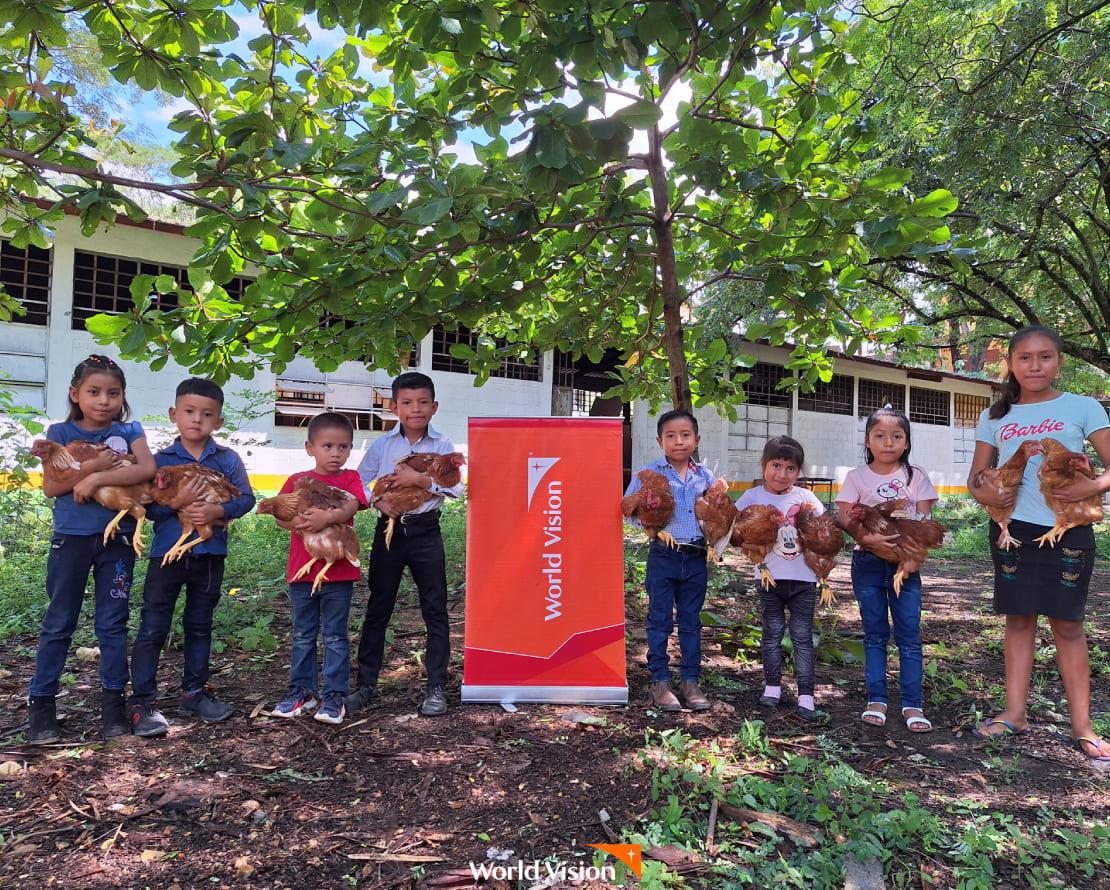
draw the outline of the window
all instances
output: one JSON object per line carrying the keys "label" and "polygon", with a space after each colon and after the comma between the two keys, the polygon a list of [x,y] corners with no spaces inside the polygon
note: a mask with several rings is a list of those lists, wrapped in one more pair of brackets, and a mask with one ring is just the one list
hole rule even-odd
{"label": "window", "polygon": [[312,381],[303,381],[287,379],[278,379],[275,392],[277,403],[320,405],[322,411],[325,400],[326,384]]}
{"label": "window", "polygon": [[955,393],[954,400],[955,426],[960,427],[966,427],[973,428],[977,426],[980,413],[989,406],[990,402],[989,398],[985,396],[977,396],[961,393]]}
{"label": "window", "polygon": [[758,362],[750,370],[751,377],[745,384],[748,404],[790,408],[792,403],[792,395],[790,391],[776,390],[778,383],[790,375],[784,367],[770,363]]}
{"label": "window", "polygon": [[361,405],[340,407],[330,403],[333,399],[326,395],[334,390],[327,382],[279,379],[276,386],[275,426],[306,428],[313,417],[326,411],[333,411],[349,418],[356,431],[387,431],[392,429],[399,420],[390,407],[391,393],[388,388],[369,387],[369,408],[357,395],[353,396],[348,392],[346,397],[358,401]]}
{"label": "window", "polygon": [[876,381],[860,377],[859,384],[857,417],[865,419],[872,413],[888,404],[893,408],[905,412],[905,385],[898,383]]}
{"label": "window", "polygon": [[590,411],[599,394],[593,391],[578,389],[573,389],[573,395],[572,416],[579,417],[586,417],[590,416]]}
{"label": "window", "polygon": [[[432,332],[432,370],[448,371],[459,373],[471,373],[466,361],[454,357],[450,352],[451,345],[464,344],[476,350],[478,346],[478,333],[461,326],[455,331],[448,331],[441,325],[436,325]],[[502,361],[501,365],[491,373],[491,377],[533,381],[541,381],[541,365],[537,359],[530,363],[519,357],[511,357]],[[508,346],[507,341],[496,337],[495,342],[499,349]]]}
{"label": "window", "polygon": [[912,422],[946,426],[950,425],[950,393],[942,390],[920,388],[911,386],[909,398],[909,418]]}
{"label": "window", "polygon": [[19,301],[26,311],[24,315],[12,318],[14,322],[41,326],[48,324],[51,265],[51,252],[31,245],[24,248],[15,248],[9,240],[0,240],[0,281],[8,295]]}
{"label": "window", "polygon": [[852,414],[854,377],[834,374],[828,383],[817,381],[811,394],[799,391],[799,410],[849,416]]}

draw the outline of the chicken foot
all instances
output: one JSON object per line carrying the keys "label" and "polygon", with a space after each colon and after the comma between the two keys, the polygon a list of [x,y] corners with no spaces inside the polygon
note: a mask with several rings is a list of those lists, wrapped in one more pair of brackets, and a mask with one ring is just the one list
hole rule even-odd
{"label": "chicken foot", "polygon": [[760,576],[760,583],[764,590],[768,590],[777,585],[765,562],[759,562],[756,566]]}
{"label": "chicken foot", "polygon": [[137,556],[141,557],[145,544],[141,536],[142,527],[145,521],[145,511],[140,507],[130,509],[120,510],[105,528],[103,535],[103,543],[106,547],[108,542],[114,538],[118,530],[119,524],[126,515],[134,515],[136,519],[136,528],[132,538],[132,546]]}
{"label": "chicken foot", "polygon": [[397,519],[389,516],[384,534],[384,539],[386,550],[390,549],[391,543],[395,530]]}
{"label": "chicken foot", "polygon": [[1005,524],[1000,524],[1000,534],[997,541],[997,547],[1001,550],[1007,550],[1016,547],[1021,547],[1021,541],[1011,536],[1009,532],[1009,522]]}
{"label": "chicken foot", "polygon": [[1076,522],[1071,524],[1054,526],[1049,532],[1033,540],[1038,544],[1042,548],[1046,542],[1051,546],[1056,546],[1065,534],[1073,527],[1078,527]]}
{"label": "chicken foot", "polygon": [[306,576],[315,563],[319,561],[319,557],[313,557],[308,561],[291,577],[290,582],[295,582]]}
{"label": "chicken foot", "polygon": [[659,530],[655,536],[655,540],[668,547],[674,549],[678,549],[678,543],[674,537],[669,533],[663,530]]}
{"label": "chicken foot", "polygon": [[310,595],[315,595],[325,580],[326,575],[334,563],[334,561],[329,561],[324,564],[322,569],[315,575],[312,587],[310,591]]}
{"label": "chicken foot", "polygon": [[823,578],[818,580],[819,600],[820,606],[830,607],[836,604],[835,596],[833,595],[827,578]]}

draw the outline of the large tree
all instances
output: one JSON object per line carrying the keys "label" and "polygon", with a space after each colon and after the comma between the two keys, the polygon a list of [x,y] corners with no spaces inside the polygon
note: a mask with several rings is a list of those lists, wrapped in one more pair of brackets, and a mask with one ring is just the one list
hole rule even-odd
{"label": "large tree", "polygon": [[[916,181],[943,183],[959,196],[961,207],[950,221],[975,254],[951,251],[927,264],[903,259],[871,274],[874,285],[893,295],[918,319],[938,326],[943,340],[955,344],[980,343],[1030,323],[1046,323],[1062,332],[1067,353],[1110,372],[1110,1],[1083,0],[1073,3],[970,0],[939,5],[921,0],[867,0],[848,43],[860,60],[857,83],[881,102],[872,112],[881,129],[877,153],[882,162],[914,169]],[[974,363],[982,349],[961,350]]]}
{"label": "large tree", "polygon": [[[13,237],[44,242],[63,207],[77,208],[87,230],[136,209],[118,190],[126,185],[158,191],[196,208],[191,234],[203,241],[190,266],[191,288],[171,312],[153,309],[151,291],[174,286],[171,280],[137,280],[132,314],[91,320],[90,330],[158,366],[170,358],[218,378],[251,373],[260,359],[280,368],[299,353],[328,368],[352,357],[391,370],[436,321],[482,331],[479,350],[457,349],[484,373],[510,351],[534,356],[546,347],[593,354],[614,346],[626,357],[623,394],[658,397],[667,389],[674,405],[731,400],[746,375],[721,338],[689,351],[690,308],[704,288],[728,279],[754,283],[774,311],[755,333],[798,342],[797,365],[815,378],[826,338],[851,341],[884,327],[855,297],[869,263],[945,249],[950,233],[942,219],[956,204],[943,188],[915,199],[906,170],[859,171],[876,132],[860,112],[861,95],[846,86],[851,66],[837,38],[847,28],[833,0],[681,0],[658,2],[532,0],[252,3],[263,32],[238,53],[229,48],[238,31],[223,0],[119,0],[85,5],[79,12],[117,78],[179,97],[190,106],[173,120],[182,182],[140,183],[106,173],[84,149],[85,125],[50,72],[69,6],[0,0],[8,26],[0,40],[0,84],[9,96],[0,118],[0,177]],[[313,57],[305,13],[347,35],[330,57]],[[249,266],[258,279],[234,300],[222,286]],[[57,199],[50,211],[19,201],[26,196]]]}

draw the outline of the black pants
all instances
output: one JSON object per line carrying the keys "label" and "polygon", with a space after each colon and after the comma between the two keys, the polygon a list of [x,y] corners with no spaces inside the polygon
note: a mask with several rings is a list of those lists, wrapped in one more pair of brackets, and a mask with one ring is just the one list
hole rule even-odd
{"label": "black pants", "polygon": [[371,552],[368,576],[369,596],[357,655],[358,685],[376,685],[383,663],[387,628],[394,609],[398,590],[405,566],[409,568],[418,591],[421,612],[427,629],[426,671],[428,686],[446,685],[449,656],[449,626],[447,608],[447,589],[444,548],[437,515],[404,523],[397,521],[390,548],[386,550],[384,535],[387,520],[383,517],[378,520]]}
{"label": "black pants", "polygon": [[182,617],[184,644],[184,665],[181,693],[193,692],[202,688],[208,680],[213,614],[219,602],[224,571],[225,557],[218,555],[187,555],[179,561],[162,568],[160,558],[151,558],[144,588],[140,627],[133,646],[131,662],[133,701],[152,702],[156,697],[156,676],[160,655],[169,633],[177,601],[183,587],[185,591],[185,605]]}
{"label": "black pants", "polygon": [[785,610],[790,609],[789,629],[794,651],[795,670],[799,695],[813,695],[815,683],[815,655],[813,643],[813,621],[817,596],[817,586],[809,581],[781,580],[768,590],[760,590],[763,629],[762,638],[763,665],[767,685],[776,686],[781,685],[783,653],[782,646],[786,624]]}

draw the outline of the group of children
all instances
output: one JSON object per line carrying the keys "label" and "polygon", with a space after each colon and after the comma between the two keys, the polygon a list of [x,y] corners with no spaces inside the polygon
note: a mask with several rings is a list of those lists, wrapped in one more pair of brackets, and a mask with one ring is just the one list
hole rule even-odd
{"label": "group of children", "polygon": [[[181,383],[169,416],[180,434],[173,444],[152,456],[140,424],[128,420],[124,372],[106,356],[91,356],[77,367],[69,391],[69,417],[48,429],[47,438],[62,444],[80,439],[110,446],[102,456],[84,463],[73,489],[44,481],[45,494],[55,499],[53,536],[47,570],[48,603],[29,692],[29,743],[47,743],[59,737],[54,701],[90,571],[94,578],[104,735],[162,736],[169,724],[155,706],[158,661],[182,587],[185,591],[181,712],[219,723],[233,712],[207,688],[212,617],[219,599],[227,550],[226,527],[178,561],[162,568],[159,559],[180,535],[179,512],[196,524],[228,522],[249,512],[255,503],[241,459],[211,438],[222,422],[223,393],[213,382],[195,378]],[[356,471],[344,469],[353,445],[353,428],[345,416],[327,411],[311,419],[305,449],[316,465],[306,474],[354,495],[347,508],[307,510],[292,520],[288,572],[293,631],[289,688],[272,713],[293,718],[315,708],[315,719],[334,724],[374,700],[399,582],[406,565],[414,576],[427,632],[427,689],[420,712],[430,717],[445,714],[449,643],[445,558],[438,516],[444,498],[460,495],[396,461],[414,452],[452,453],[455,445],[430,425],[438,407],[431,378],[411,371],[392,383],[399,424],[372,444]],[[1091,727],[1088,655],[1083,620],[1095,548],[1091,526],[1072,529],[1058,547],[1043,551],[1030,542],[1054,524],[1031,461],[1018,492],[1010,532],[1026,545],[1015,552],[996,549],[997,526],[991,528],[996,612],[1006,615],[1006,710],[974,729],[980,737],[1027,731],[1026,709],[1038,615],[1047,615],[1056,640],[1059,666],[1070,706],[1074,744],[1090,761],[1110,762],[1110,746]],[[694,514],[695,500],[714,484],[714,474],[696,456],[699,442],[698,421],[689,411],[677,410],[661,415],[656,428],[663,457],[647,466],[668,479],[676,507],[666,530],[677,546],[652,541],[647,561],[647,656],[651,703],[660,710],[706,710],[711,704],[701,688],[701,613],[707,589],[707,545]],[[803,504],[820,514],[825,508],[809,490],[795,484],[806,462],[802,444],[786,435],[769,440],[762,454],[763,484],[744,493],[736,505],[773,504],[787,520],[766,563],[775,583],[760,593],[765,686],[759,704],[774,709],[782,703],[783,636],[789,627],[797,684],[796,713],[805,720],[818,720],[813,622],[817,598],[816,576],[800,557],[793,520]],[[1014,498],[972,483],[978,471],[1008,458],[1023,440],[1050,434],[1078,452],[1087,440],[1110,466],[1110,424],[1098,401],[1054,389],[1062,361],[1060,339],[1050,329],[1030,326],[1012,336],[1004,397],[980,416],[968,490],[980,503],[1009,508]],[[896,566],[869,552],[870,536],[862,533],[852,554],[851,577],[864,631],[867,703],[859,718],[880,728],[888,721],[887,648],[892,628],[899,655],[899,703],[906,728],[918,734],[933,730],[924,712],[920,574],[907,577],[899,595],[893,588]],[[374,481],[391,471],[434,496],[402,519],[390,547],[385,546],[386,506],[376,528],[367,574],[370,592],[357,655],[357,687],[350,691],[348,618],[358,567],[345,560],[333,566],[317,594],[295,576],[309,558],[298,531],[314,532],[338,522],[352,523]],[[200,463],[226,476],[243,494],[224,504],[208,504],[186,485],[170,507],[150,505],[155,530],[139,628],[127,669],[128,600],[134,564],[133,520],[124,520],[114,540],[101,540],[112,513],[90,499],[97,487],[149,481],[158,467],[189,462]],[[848,472],[836,502],[840,516],[856,501],[870,506],[905,498],[911,517],[927,518],[939,497],[925,470],[911,463],[911,425],[903,413],[888,406],[872,413],[865,423],[864,464]],[[1074,502],[1110,490],[1110,470],[1054,493]],[[677,622],[680,654],[678,695],[673,688],[667,644]],[[323,636],[323,684],[318,679],[317,638]],[[292,491],[300,473],[290,476],[281,491]],[[125,706],[124,691],[130,677],[133,697]],[[635,475],[625,495],[634,494],[640,484]]]}
{"label": "group of children", "polygon": [[[91,571],[95,593],[94,626],[100,648],[101,726],[103,737],[165,735],[170,724],[155,705],[157,668],[182,589],[184,653],[179,712],[214,724],[228,719],[234,711],[208,688],[213,614],[220,601],[228,543],[226,524],[248,513],[256,504],[243,462],[232,449],[219,445],[212,436],[222,426],[223,392],[213,381],[194,377],[179,384],[169,418],[179,433],[171,445],[152,455],[141,424],[130,421],[124,372],[110,357],[91,355],[77,366],[70,384],[68,418],[46,430],[47,439],[63,445],[80,440],[106,446],[97,457],[83,462],[68,486],[44,475],[43,492],[54,499],[54,526],[47,566],[47,602],[28,699],[28,743],[44,745],[60,738],[55,698]],[[305,447],[314,469],[292,475],[280,491],[289,493],[304,474],[352,494],[348,507],[304,510],[282,526],[291,529],[288,573],[292,626],[290,678],[286,694],[271,712],[278,717],[296,717],[315,708],[315,719],[338,725],[347,712],[363,709],[374,696],[383,661],[387,630],[404,567],[413,571],[428,632],[428,686],[421,710],[428,717],[447,713],[448,632],[446,572],[438,511],[445,497],[458,497],[460,488],[440,489],[429,477],[402,466],[395,469],[404,484],[421,486],[433,495],[419,510],[405,516],[388,550],[384,543],[385,518],[378,523],[370,559],[369,596],[357,659],[359,686],[351,694],[348,619],[359,567],[345,559],[330,567],[317,593],[296,575],[309,558],[300,532],[317,532],[335,523],[352,523],[357,510],[367,508],[367,489],[403,455],[419,452],[453,453],[454,445],[430,425],[438,407],[431,378],[412,371],[395,379],[392,390],[400,423],[371,446],[356,472],[344,468],[352,450],[354,430],[348,417],[327,411],[310,420]],[[143,594],[140,625],[128,660],[129,599],[135,561],[135,519],[126,516],[113,538],[103,538],[114,513],[92,499],[99,488],[149,482],[159,468],[191,463],[199,464],[224,476],[241,494],[225,503],[211,503],[198,483],[184,483],[168,505],[153,503],[146,509],[155,529]],[[194,524],[215,526],[215,534],[178,560],[162,565],[162,558],[182,534],[181,517]],[[316,640],[323,637],[323,677],[320,683]],[[132,687],[130,702],[124,697],[128,680]]]}
{"label": "group of children", "polygon": [[[1110,743],[1097,736],[1090,718],[1090,671],[1083,623],[1095,548],[1091,525],[1070,529],[1056,548],[1042,549],[1032,542],[1056,523],[1040,489],[1036,461],[1028,465],[1016,497],[973,483],[980,470],[1006,461],[1023,441],[1050,435],[1079,453],[1088,441],[1110,468],[1110,422],[1096,399],[1056,390],[1054,383],[1063,363],[1059,336],[1048,328],[1034,326],[1018,330],[1010,340],[1003,397],[980,416],[968,490],[981,504],[1014,508],[1010,533],[1025,544],[1015,552],[997,549],[998,526],[991,523],[990,541],[995,568],[994,607],[1006,617],[1005,646],[1007,703],[1004,711],[973,729],[980,738],[1027,731],[1026,712],[1038,616],[1046,615],[1055,637],[1059,667],[1071,713],[1074,746],[1092,763],[1110,764]],[[707,589],[706,541],[694,517],[694,503],[714,482],[713,472],[694,457],[699,441],[698,422],[690,412],[675,409],[658,418],[657,431],[663,458],[646,466],[668,479],[676,508],[666,529],[678,546],[650,543],[646,577],[648,600],[647,657],[652,705],[664,711],[708,709],[711,705],[699,685],[701,662],[701,613]],[[801,557],[793,521],[800,507],[807,504],[819,515],[825,509],[812,492],[795,484],[806,461],[802,444],[781,435],[768,441],[761,456],[763,482],[738,498],[737,510],[759,503],[776,507],[787,520],[765,562],[775,583],[760,592],[764,688],[759,704],[776,709],[782,702],[783,639],[789,625],[797,687],[796,714],[806,720],[817,720],[813,622],[818,593],[816,576]],[[892,629],[899,656],[899,705],[907,730],[927,734],[934,727],[924,713],[921,628],[922,585],[917,571],[905,579],[899,595],[893,586],[897,566],[871,553],[867,548],[897,537],[860,534],[852,554],[851,577],[864,634],[866,703],[859,719],[872,726],[885,726],[888,712],[887,651]],[[911,424],[902,412],[886,406],[868,416],[864,430],[864,464],[848,472],[837,497],[838,525],[849,530],[842,518],[854,502],[872,506],[904,498],[909,518],[929,518],[938,496],[925,470],[911,462]],[[1060,500],[1075,502],[1110,490],[1109,468],[1095,479],[1076,482],[1053,492]],[[677,619],[680,656],[678,695],[673,687],[667,645]],[[641,484],[635,473],[625,495],[635,494]]]}

